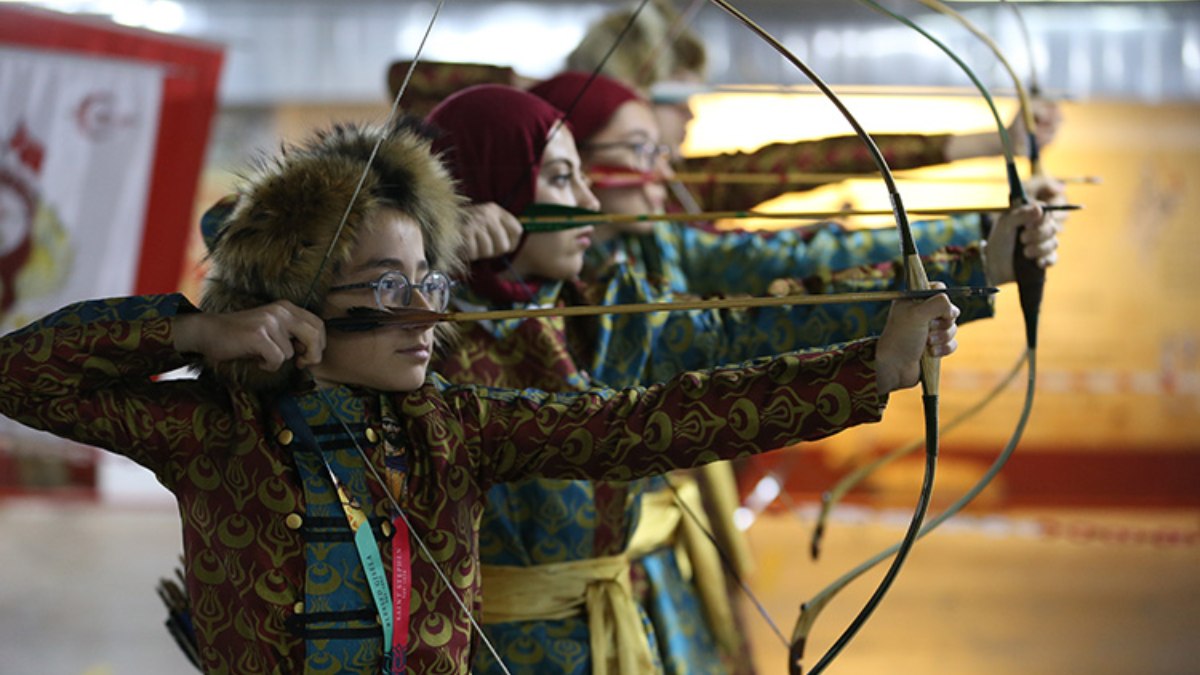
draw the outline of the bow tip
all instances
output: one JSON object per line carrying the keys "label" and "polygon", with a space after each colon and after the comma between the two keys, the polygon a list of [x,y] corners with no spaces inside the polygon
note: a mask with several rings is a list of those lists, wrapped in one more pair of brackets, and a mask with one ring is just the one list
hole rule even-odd
{"label": "bow tip", "polygon": [[788,669],[789,675],[803,675],[804,672],[802,663],[806,639],[802,638],[792,643],[789,652],[789,660]]}

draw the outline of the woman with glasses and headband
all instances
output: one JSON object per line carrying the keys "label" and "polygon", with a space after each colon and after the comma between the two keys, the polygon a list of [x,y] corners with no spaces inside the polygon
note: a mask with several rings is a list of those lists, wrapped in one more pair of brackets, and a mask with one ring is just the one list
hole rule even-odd
{"label": "woman with glasses and headband", "polygon": [[[428,370],[437,332],[431,320],[397,313],[398,308],[437,309],[445,302],[445,279],[463,271],[460,197],[425,139],[404,124],[389,129],[338,126],[280,154],[239,185],[239,201],[214,234],[209,275],[198,310],[181,297],[96,301],[69,308],[0,338],[0,413],[30,426],[128,456],[152,471],[178,500],[184,547],[184,575],[200,667],[208,673],[468,673],[478,642],[471,623],[481,610],[479,555],[490,546],[478,537],[486,492],[493,484],[537,478],[633,480],[666,470],[781,447],[878,419],[891,391],[917,383],[920,354],[947,355],[956,349],[953,306],[943,297],[897,304],[883,336],[820,353],[788,354],[731,368],[692,372],[652,389],[589,389],[563,394],[454,385]],[[712,429],[714,446],[702,454],[691,444],[685,418]],[[653,672],[653,665],[623,651],[611,654],[623,673]],[[191,364],[201,367],[198,379],[164,380],[153,376]],[[623,580],[610,576],[600,595],[629,592]],[[507,665],[526,672],[537,643]],[[532,595],[552,594],[559,576],[551,573]],[[550,502],[537,505],[538,512],[577,516]],[[599,541],[618,534],[596,530]]]}
{"label": "woman with glasses and headband", "polygon": [[[872,237],[831,226],[816,230],[773,233],[720,232],[652,219],[596,227],[596,243],[585,258],[584,278],[605,302],[629,302],[633,296],[664,302],[687,296],[763,295],[783,287],[787,293],[856,291],[894,289],[902,284],[892,259],[899,249],[894,232]],[[587,365],[595,379],[618,387],[662,381],[702,363],[734,363],[781,349],[817,348],[882,331],[888,310],[888,303],[853,304],[664,314],[654,318],[609,316],[582,327],[592,348]],[[536,85],[530,90],[569,114],[584,165],[605,213],[662,214],[668,202],[664,181],[672,174],[650,104],[633,90],[608,77],[567,72]],[[688,583],[680,569],[705,570],[712,553],[697,534],[682,527],[676,532],[654,537],[659,545],[638,562],[650,589],[643,599],[663,651],[679,673],[716,670],[710,645],[715,641],[730,673],[753,669],[746,645],[730,618],[734,613],[721,574],[695,574]],[[953,286],[984,286],[1012,279],[1011,254],[998,256],[993,267],[984,267],[975,227],[947,220],[913,223],[920,249],[928,251],[948,243],[959,247],[941,250],[926,259],[930,277]],[[704,502],[720,541],[743,574],[749,566],[742,537],[730,520],[738,501],[728,465],[708,465],[699,473],[700,491],[686,478],[674,477],[675,489],[649,494],[642,502],[655,513],[640,522],[688,522],[678,515],[677,494]],[[1017,225],[1034,225],[1027,251],[1035,251],[1045,265],[1054,261],[1054,231],[1042,222],[1040,209],[1033,207],[1004,214],[996,231],[1013,237]],[[960,299],[960,322],[992,316],[990,299]],[[698,598],[708,622],[690,619]],[[682,549],[692,559],[681,565],[678,559]]]}

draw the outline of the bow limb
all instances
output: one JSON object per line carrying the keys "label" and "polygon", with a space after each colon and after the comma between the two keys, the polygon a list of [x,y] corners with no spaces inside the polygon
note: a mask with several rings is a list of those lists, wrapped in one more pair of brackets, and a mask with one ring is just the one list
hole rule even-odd
{"label": "bow limb", "polygon": [[[925,473],[920,496],[904,540],[898,548],[894,559],[883,580],[861,611],[814,668],[813,673],[821,672],[844,648],[870,616],[892,584],[915,540],[930,500],[937,457],[937,415],[940,374],[938,360],[925,354],[921,364],[926,441],[926,460]],[[910,289],[928,289],[928,279],[916,249],[909,222],[893,177],[878,147],[832,90],[803,62],[760,26],[725,0],[711,1],[755,33],[809,78],[839,110],[868,148],[887,186],[900,236],[903,257]],[[798,621],[793,635],[789,658],[789,669],[793,674],[802,672],[801,660],[808,630]]]}
{"label": "bow limb", "polygon": [[[1010,200],[1024,201],[1023,188],[1017,175],[1013,145],[1006,127],[988,90],[969,66],[945,44],[911,20],[888,9],[874,0],[860,0],[866,5],[900,22],[919,33],[949,56],[969,78],[986,102],[999,132],[1011,189]],[[920,444],[912,443],[882,456],[852,473],[823,495],[821,511],[818,516],[810,546],[810,554],[815,559],[819,554],[821,541],[830,510],[834,504],[852,488],[877,469],[916,450]],[[957,416],[943,428],[943,433],[958,426],[988,405],[1016,376],[1027,357],[1023,353],[1011,371],[996,387],[973,406]]]}
{"label": "bow limb", "polygon": [[[1033,399],[1027,395],[1018,425],[1006,446],[979,482],[944,511],[933,517],[920,528],[916,538],[923,537],[957,514],[986,488],[1007,462],[1015,449],[1024,430],[1025,424],[1028,419]],[[797,631],[803,630],[805,636],[822,610],[839,592],[863,574],[901,550],[902,543],[887,548],[843,575],[818,593],[802,607],[802,611],[797,623]],[[1030,360],[1028,379],[1030,386],[1036,377],[1035,361]]]}
{"label": "bow limb", "polygon": [[[1028,96],[1036,99],[1040,97],[1041,90],[1036,67],[1036,59],[1027,25],[1023,14],[1018,5],[1008,0],[1001,0],[1001,3],[1009,7],[1014,13],[1026,52],[1029,65],[1029,83],[1027,89]],[[1027,128],[1029,146],[1028,151],[1032,175],[1037,176],[1044,175],[1040,159],[1039,143],[1034,129],[1037,122],[1028,98],[1022,100],[1023,119]],[[1015,81],[1020,81],[1015,75],[1015,70],[1010,70]],[[1018,84],[1018,95],[1022,92]]]}
{"label": "bow limb", "polygon": [[[979,482],[948,508],[924,526],[918,536],[923,536],[956,514],[985,489],[1008,461],[1022,436],[1032,409],[1036,378],[1036,304],[1034,308],[1032,322],[1026,303],[1026,288],[1021,288],[1022,306],[1025,311],[1027,335],[1027,349],[1023,357],[1028,366],[1025,400],[1018,422],[1005,447]],[[810,627],[816,616],[833,597],[856,578],[895,552],[898,548],[893,546],[865,562],[821,591],[806,605],[801,622]],[[949,48],[912,22],[885,9],[872,0],[862,0],[868,4],[915,29],[952,57],[959,66],[965,70],[984,96],[992,110],[1004,144],[1008,167],[1015,167],[1011,145],[1006,130],[987,91],[970,70]],[[851,483],[877,466],[887,462],[908,451],[906,447],[850,476]],[[1015,168],[1011,168],[1013,202],[1018,203],[1024,202],[1024,193],[1016,176]],[[1014,255],[1028,267],[1037,267],[1020,254],[1019,242]],[[815,553],[823,520],[819,520],[813,544]],[[1020,366],[1020,361],[1002,384],[1016,375]],[[1035,280],[1039,303],[1041,283]],[[920,0],[924,4],[939,3],[935,0]],[[997,393],[998,389],[988,395],[985,401]],[[1018,91],[1025,90],[1017,80]],[[989,45],[995,50],[995,44],[988,40]],[[1022,279],[1018,272],[1018,286]]]}
{"label": "bow limb", "polygon": [[[1032,173],[1037,176],[1041,174],[1038,143],[1036,137],[1036,123],[1031,104],[1029,92],[1024,83],[995,41],[976,25],[958,12],[939,0],[918,0],[922,4],[935,11],[953,19],[974,35],[989,48],[1012,80],[1017,94],[1021,114],[1025,127]],[[1022,19],[1021,24],[1023,37],[1028,42],[1028,36]]]}
{"label": "bow limb", "polygon": [[1013,12],[1017,20],[1020,33],[1026,49],[1029,66],[1028,93],[1034,97],[1040,96],[1041,89],[1036,66],[1036,61],[1028,28],[1023,13],[1015,3],[1008,0],[1001,0],[1001,4],[1008,6]]}
{"label": "bow limb", "polygon": [[[925,440],[921,438],[897,448],[861,466],[845,476],[829,490],[823,493],[820,507],[813,530],[810,545],[810,557],[815,560],[819,558],[824,535],[831,512],[846,495],[875,471],[922,448]],[[940,427],[939,434],[943,436],[964,424],[992,403],[1016,378],[1026,361],[1026,353],[1022,352],[1015,364],[1003,378],[983,397],[971,406],[956,415]]]}

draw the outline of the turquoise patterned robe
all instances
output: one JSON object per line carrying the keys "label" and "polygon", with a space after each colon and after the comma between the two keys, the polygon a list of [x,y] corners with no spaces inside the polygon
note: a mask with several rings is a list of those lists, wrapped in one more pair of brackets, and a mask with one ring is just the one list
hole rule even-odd
{"label": "turquoise patterned robe", "polygon": [[[624,551],[636,522],[640,503],[637,496],[644,481],[602,482],[537,479],[491,486],[480,529],[480,559],[484,565],[529,566],[616,555]],[[453,348],[440,355],[432,368],[453,382],[510,388],[535,388],[550,391],[584,390],[592,381],[587,372],[578,366],[568,347],[562,318],[544,318],[481,323],[467,327]],[[587,675],[592,672],[587,618],[582,616],[558,620],[518,621],[485,625],[485,632],[512,673],[568,673]],[[527,302],[498,306],[464,290],[456,297],[456,305],[463,309],[525,307]],[[529,306],[554,305],[565,289],[560,282],[539,287]],[[473,664],[476,673],[503,673],[487,649],[480,645]],[[644,628],[650,632],[653,626],[643,617]]]}

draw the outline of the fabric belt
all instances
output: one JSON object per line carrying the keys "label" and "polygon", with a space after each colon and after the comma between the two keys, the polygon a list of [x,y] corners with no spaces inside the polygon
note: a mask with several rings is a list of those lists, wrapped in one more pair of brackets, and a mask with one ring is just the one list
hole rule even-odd
{"label": "fabric belt", "polygon": [[720,646],[732,655],[738,653],[741,643],[735,627],[719,554],[704,531],[711,530],[695,480],[674,478],[679,498],[702,523],[685,514],[671,489],[642,494],[642,514],[624,555],[528,566],[481,565],[481,570],[485,599],[482,615],[485,624],[525,621],[558,620],[585,615],[588,621],[594,675],[639,675],[655,671],[648,640],[630,585],[631,561],[674,545],[684,579],[693,579],[709,625]]}
{"label": "fabric belt", "polygon": [[646,632],[631,590],[629,557],[621,555],[531,566],[481,565],[482,585],[486,598],[483,611],[483,624],[519,621],[559,620],[585,614],[587,618],[594,675],[638,675],[655,672]]}

